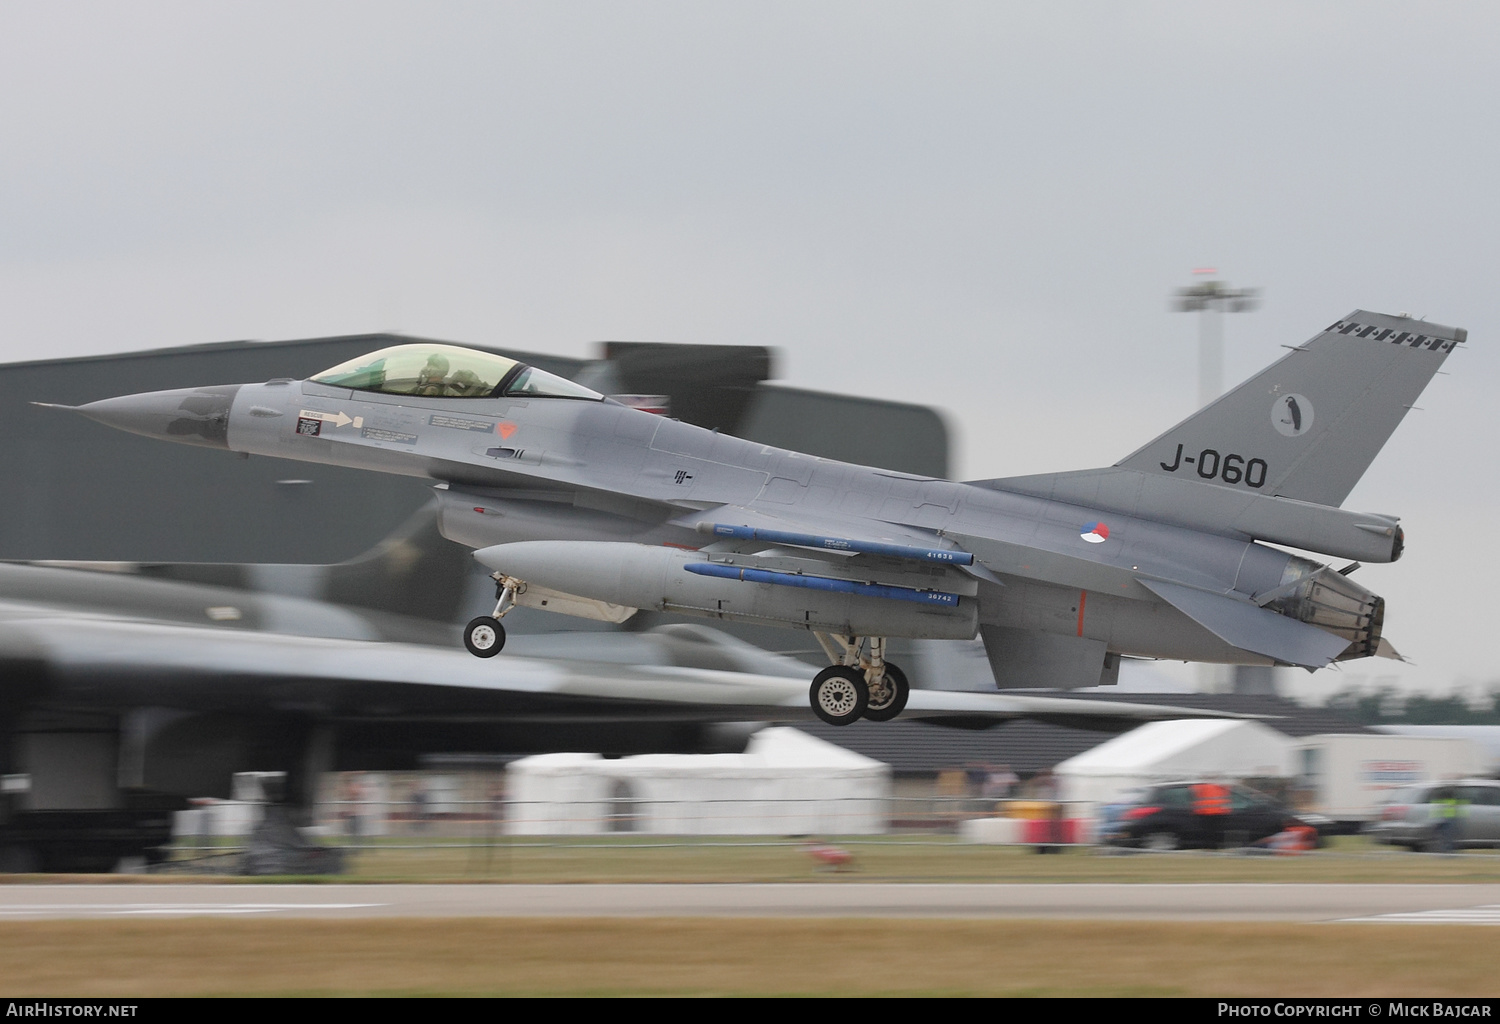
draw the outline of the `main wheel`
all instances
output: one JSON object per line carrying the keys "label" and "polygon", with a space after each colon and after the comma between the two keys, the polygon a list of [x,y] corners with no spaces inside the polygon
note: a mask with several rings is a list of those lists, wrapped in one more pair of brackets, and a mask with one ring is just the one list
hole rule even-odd
{"label": "main wheel", "polygon": [[504,628],[498,620],[490,616],[481,616],[470,621],[464,631],[464,643],[469,652],[478,657],[487,658],[498,654],[505,645],[506,635]]}
{"label": "main wheel", "polygon": [[863,715],[868,704],[869,695],[862,671],[844,666],[832,666],[820,672],[813,680],[810,690],[810,701],[815,714],[823,721],[831,725],[840,726],[851,724]]}
{"label": "main wheel", "polygon": [[889,721],[897,717],[907,704],[910,688],[908,681],[901,669],[894,664],[885,663],[885,679],[878,691],[872,690],[863,718],[879,722]]}

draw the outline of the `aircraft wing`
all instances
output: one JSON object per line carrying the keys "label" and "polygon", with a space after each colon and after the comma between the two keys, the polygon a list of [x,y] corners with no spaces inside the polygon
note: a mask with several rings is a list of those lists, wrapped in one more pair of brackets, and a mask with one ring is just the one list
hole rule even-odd
{"label": "aircraft wing", "polygon": [[667,666],[633,667],[606,663],[513,657],[481,662],[460,649],[258,632],[59,613],[54,608],[19,617],[14,610],[0,624],[0,661],[40,668],[52,699],[90,699],[102,706],[156,705],[203,711],[293,711],[330,719],[438,720],[617,717],[716,720],[781,717],[780,708],[796,700],[806,705],[806,683],[785,678]]}
{"label": "aircraft wing", "polygon": [[[409,644],[260,633],[61,612],[53,607],[0,606],[0,673],[26,672],[47,700],[109,708],[152,706],[211,712],[291,712],[331,721],[481,722],[646,720],[724,722],[737,721],[799,722],[812,719],[805,681],[788,677],[672,666],[635,666],[574,660],[513,657],[479,661],[463,651]],[[902,717],[978,728],[1024,717],[1115,729],[1158,719],[1237,716],[1172,706],[1023,695],[915,690]]]}

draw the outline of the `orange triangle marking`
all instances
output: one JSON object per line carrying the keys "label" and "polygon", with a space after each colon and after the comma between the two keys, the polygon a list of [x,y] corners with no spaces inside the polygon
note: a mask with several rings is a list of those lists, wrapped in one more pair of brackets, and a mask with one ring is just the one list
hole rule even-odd
{"label": "orange triangle marking", "polygon": [[517,427],[515,424],[507,421],[503,421],[497,424],[496,431],[504,439],[508,439],[516,431]]}

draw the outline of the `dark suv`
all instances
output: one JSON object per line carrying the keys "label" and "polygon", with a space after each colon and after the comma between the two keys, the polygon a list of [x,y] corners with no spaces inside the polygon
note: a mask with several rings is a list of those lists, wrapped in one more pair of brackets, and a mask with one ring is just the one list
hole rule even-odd
{"label": "dark suv", "polygon": [[1315,817],[1299,816],[1282,803],[1243,785],[1213,782],[1186,782],[1153,786],[1119,816],[1105,841],[1119,845],[1158,850],[1252,846],[1293,828],[1311,830],[1300,833],[1315,841],[1320,823]]}

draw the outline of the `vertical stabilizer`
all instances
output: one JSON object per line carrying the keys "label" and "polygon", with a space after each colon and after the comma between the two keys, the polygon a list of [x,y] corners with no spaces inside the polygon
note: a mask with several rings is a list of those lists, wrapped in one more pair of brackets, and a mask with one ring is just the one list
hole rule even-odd
{"label": "vertical stabilizer", "polygon": [[1395,316],[1356,310],[1261,372],[1117,464],[1122,469],[1232,487],[1260,495],[1279,496],[1335,507],[1343,502],[1447,356],[1466,336],[1466,330]]}

